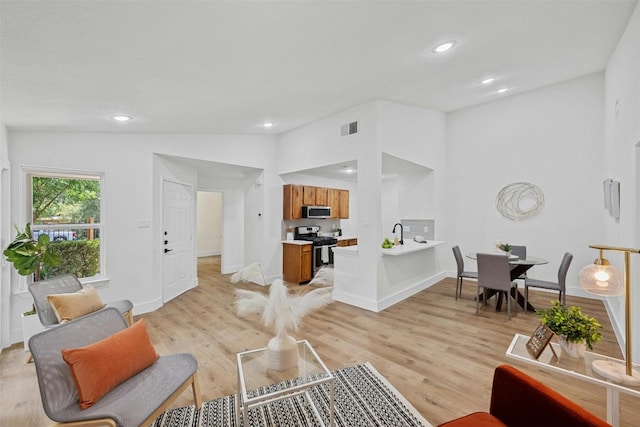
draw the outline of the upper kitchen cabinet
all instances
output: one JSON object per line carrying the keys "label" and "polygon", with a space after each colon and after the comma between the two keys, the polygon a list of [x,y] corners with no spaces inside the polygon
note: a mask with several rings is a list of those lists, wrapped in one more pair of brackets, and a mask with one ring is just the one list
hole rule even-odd
{"label": "upper kitchen cabinet", "polygon": [[339,190],[339,213],[338,217],[341,219],[348,219],[349,217],[349,191],[347,190]]}
{"label": "upper kitchen cabinet", "polygon": [[293,220],[302,218],[302,206],[327,206],[331,207],[331,218],[349,219],[349,190],[287,184],[283,186],[283,220]]}
{"label": "upper kitchen cabinet", "polygon": [[316,187],[310,186],[304,186],[302,187],[303,191],[303,199],[302,204],[306,206],[312,206],[317,205],[316,200]]}
{"label": "upper kitchen cabinet", "polygon": [[316,206],[328,206],[328,188],[316,187],[315,194],[315,202]]}
{"label": "upper kitchen cabinet", "polygon": [[301,219],[303,200],[303,187],[298,185],[288,184],[283,186],[283,219],[288,220]]}
{"label": "upper kitchen cabinet", "polygon": [[339,218],[340,210],[340,190],[331,188],[327,190],[327,206],[331,207],[331,219],[335,219]]}

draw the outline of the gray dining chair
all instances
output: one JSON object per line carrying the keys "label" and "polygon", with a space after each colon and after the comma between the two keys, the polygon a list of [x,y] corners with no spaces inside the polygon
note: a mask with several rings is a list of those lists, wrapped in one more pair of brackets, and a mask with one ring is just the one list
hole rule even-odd
{"label": "gray dining chair", "polygon": [[519,259],[526,259],[527,255],[527,251],[526,246],[520,245],[511,245],[511,254],[519,257]]}
{"label": "gray dining chair", "polygon": [[[519,259],[523,260],[527,258],[527,250],[526,246],[522,245],[511,245],[511,254],[517,256],[518,256]],[[527,276],[527,273],[525,272],[516,279],[519,280],[525,280]]]}
{"label": "gray dining chair", "polygon": [[452,249],[456,262],[457,266],[457,275],[456,290],[455,299],[458,300],[458,295],[461,295],[463,278],[466,278],[476,280],[478,279],[478,272],[466,271],[464,269],[464,261],[459,246],[455,244]]}
{"label": "gray dining chair", "polygon": [[567,251],[564,255],[558,270],[558,282],[527,278],[525,280],[525,307],[528,307],[528,291],[529,287],[533,287],[558,291],[559,293],[558,299],[564,305],[566,305],[566,279],[567,273],[573,258],[572,254]]}
{"label": "gray dining chair", "polygon": [[517,291],[517,283],[511,281],[510,269],[508,257],[502,254],[477,253],[478,274],[476,308],[476,314],[479,314],[480,290],[483,287],[483,299],[486,304],[486,297],[487,289],[492,289],[497,291],[506,293],[508,317],[509,321],[511,318],[511,289],[515,287]]}

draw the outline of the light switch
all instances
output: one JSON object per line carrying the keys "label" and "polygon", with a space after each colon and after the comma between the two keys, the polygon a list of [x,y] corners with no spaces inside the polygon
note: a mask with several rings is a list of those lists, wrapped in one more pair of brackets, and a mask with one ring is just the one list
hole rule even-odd
{"label": "light switch", "polygon": [[424,233],[428,233],[429,229],[429,228],[428,226],[424,226],[424,230],[423,231]]}
{"label": "light switch", "polygon": [[409,232],[411,231],[411,227],[409,226],[404,226],[403,229],[404,227],[404,231]]}
{"label": "light switch", "polygon": [[140,219],[138,220],[137,221],[137,228],[150,228],[151,224],[151,221],[148,219]]}

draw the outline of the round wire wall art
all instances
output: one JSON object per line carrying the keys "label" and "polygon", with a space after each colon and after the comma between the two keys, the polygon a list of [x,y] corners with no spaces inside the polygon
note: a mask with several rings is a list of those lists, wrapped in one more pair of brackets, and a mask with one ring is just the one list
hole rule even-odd
{"label": "round wire wall art", "polygon": [[515,182],[507,185],[500,190],[496,198],[496,207],[502,216],[513,221],[519,221],[531,218],[539,214],[544,206],[544,195],[541,189],[534,184],[523,182]]}

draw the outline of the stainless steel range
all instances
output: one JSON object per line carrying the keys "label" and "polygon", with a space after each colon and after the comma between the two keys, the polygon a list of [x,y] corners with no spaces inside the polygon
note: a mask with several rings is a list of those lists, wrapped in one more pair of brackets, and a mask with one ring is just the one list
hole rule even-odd
{"label": "stainless steel range", "polygon": [[304,240],[312,242],[312,271],[314,275],[323,265],[333,265],[333,249],[337,244],[337,240],[335,237],[318,235],[320,228],[319,226],[297,226],[294,231],[294,238],[297,240]]}

